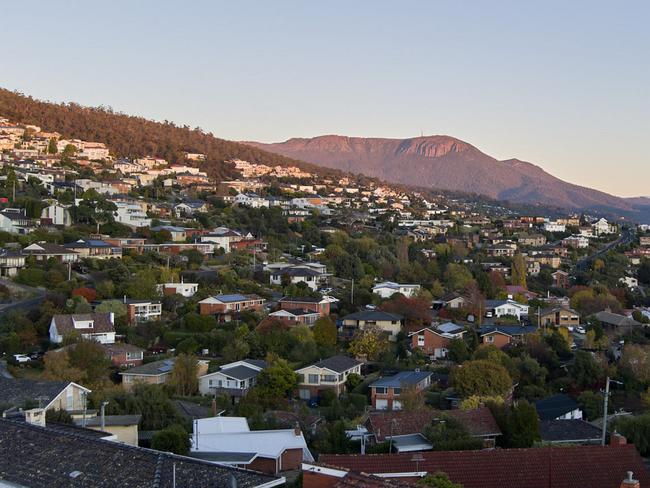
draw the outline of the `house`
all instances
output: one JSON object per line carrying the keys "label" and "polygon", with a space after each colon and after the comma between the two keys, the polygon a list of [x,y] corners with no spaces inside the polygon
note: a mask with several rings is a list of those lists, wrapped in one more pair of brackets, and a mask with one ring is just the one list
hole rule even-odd
{"label": "house", "polygon": [[42,209],[40,217],[42,222],[50,224],[51,225],[68,227],[68,226],[72,225],[72,218],[68,207],[58,203],[54,203]]}
{"label": "house", "polygon": [[486,250],[487,255],[491,257],[513,257],[515,254],[517,249],[515,244],[514,246],[506,243],[502,243],[498,244],[494,244],[487,247]]}
{"label": "house", "polygon": [[[419,409],[415,411],[380,411],[370,412],[364,425],[372,439],[376,444],[392,439],[396,452],[404,452],[424,450],[429,450],[433,447],[422,435],[427,427],[444,420],[445,415],[457,420],[465,427],[471,436],[482,439],[486,448],[494,447],[496,439],[502,433],[489,408],[484,407],[473,409],[436,410],[429,408]],[[423,450],[419,447],[428,447]]]}
{"label": "house", "polygon": [[518,244],[522,246],[539,247],[545,245],[547,241],[546,237],[542,234],[522,234],[518,236]]}
{"label": "house", "polygon": [[94,340],[102,344],[111,344],[115,343],[115,337],[114,314],[110,313],[70,314],[57,314],[52,317],[49,329],[49,334],[50,342],[56,344],[60,344],[66,339],[77,337],[90,340]]}
{"label": "house", "polygon": [[120,343],[115,343],[111,344],[103,344],[106,355],[111,361],[114,367],[121,368],[129,368],[139,366],[143,364],[144,354],[144,350],[132,344]]}
{"label": "house", "polygon": [[374,285],[371,292],[378,295],[384,299],[391,297],[394,293],[399,293],[409,298],[417,295],[420,289],[420,285],[414,284],[400,284],[388,281]]}
{"label": "house", "polygon": [[510,326],[500,326],[486,325],[479,328],[479,335],[480,339],[483,344],[492,345],[501,349],[512,344],[521,343],[525,342],[527,334],[537,333],[537,326],[522,326],[518,325]]}
{"label": "house", "polygon": [[79,257],[78,253],[58,244],[49,243],[42,241],[40,241],[29,245],[22,250],[23,254],[34,257],[37,261],[47,261],[52,258],[64,263],[72,263],[77,261]]}
{"label": "house", "polygon": [[610,312],[612,311],[608,309],[607,310],[601,311],[595,314],[594,318],[604,325],[616,328],[628,328],[642,325],[641,323],[632,318],[622,315]]}
{"label": "house", "polygon": [[578,419],[582,419],[583,415],[582,411],[577,403],[570,396],[563,394],[557,394],[550,397],[539,400],[534,403],[540,420],[555,420]]}
{"label": "house", "polygon": [[197,200],[187,200],[175,205],[173,208],[175,214],[177,218],[187,217],[192,216],[196,213],[206,212],[208,210],[208,206],[205,201]]}
{"label": "house", "polygon": [[266,368],[268,364],[263,360],[246,359],[226,364],[217,371],[199,377],[199,390],[201,394],[206,395],[220,396],[224,395],[228,396],[233,404],[237,402],[256,384],[256,380],[259,372]]}
{"label": "house", "polygon": [[340,355],[331,357],[308,366],[295,370],[299,377],[298,382],[298,395],[300,399],[307,400],[314,398],[318,398],[324,390],[333,390],[338,397],[345,391],[345,382],[350,374],[361,375],[361,362],[349,357]]}
{"label": "house", "polygon": [[165,295],[169,295],[178,294],[184,297],[188,298],[193,296],[198,290],[199,283],[184,283],[182,280],[181,283],[166,283],[157,285],[157,289],[160,294]]}
{"label": "house", "polygon": [[234,204],[244,206],[255,208],[269,207],[269,201],[253,193],[240,193],[234,197]]}
{"label": "house", "polygon": [[388,334],[391,340],[395,340],[402,328],[403,316],[378,310],[366,310],[350,314],[342,318],[340,331],[344,337],[352,337],[357,330],[363,331],[368,328],[376,328]]}
{"label": "house", "polygon": [[439,299],[433,301],[433,307],[437,309],[441,308],[456,309],[460,309],[465,307],[468,303],[467,298],[457,293],[451,292],[444,295]]}
{"label": "house", "polygon": [[566,225],[561,223],[549,221],[550,222],[545,222],[543,225],[543,229],[548,232],[555,233],[559,233],[566,232]]}
{"label": "house", "polygon": [[[148,384],[162,384],[166,383],[171,375],[176,359],[170,358],[149,363],[128,369],[119,373],[122,378],[122,385],[125,390],[129,391],[133,389],[135,385],[139,383]],[[197,378],[207,374],[208,365],[209,361],[198,360]]]}
{"label": "house", "polygon": [[485,303],[486,317],[492,317],[515,316],[520,322],[524,316],[528,316],[528,305],[521,304],[510,299],[505,300],[486,300]]}
{"label": "house", "polygon": [[553,326],[557,327],[561,326],[568,327],[574,327],[580,325],[580,315],[573,309],[562,307],[550,307],[552,308],[541,309],[539,316],[539,325],[544,326]]}
{"label": "house", "polygon": [[258,311],[262,309],[265,300],[257,295],[253,294],[243,295],[245,294],[221,294],[204,299],[198,302],[199,306],[200,315],[218,315],[223,316],[224,320],[229,321],[232,316],[243,311]]}
{"label": "house", "polygon": [[404,388],[413,388],[417,392],[421,392],[428,388],[431,384],[432,372],[415,370],[416,371],[403,371],[392,376],[381,378],[370,384],[371,396],[371,403],[374,410],[401,410],[402,406],[399,398]]}
{"label": "house", "polygon": [[64,245],[68,250],[76,252],[80,258],[90,258],[101,259],[122,258],[122,249],[101,240],[93,239],[79,239],[79,240]]}
{"label": "house", "polygon": [[638,288],[638,280],[636,277],[626,276],[625,277],[621,277],[618,281],[622,284],[626,286],[627,288],[632,289]]}
{"label": "house", "polygon": [[279,310],[271,313],[267,316],[280,319],[290,325],[295,324],[302,324],[312,326],[320,318],[320,314],[311,310],[301,309],[292,309],[290,310]]}
{"label": "house", "polygon": [[83,419],[75,419],[76,425],[81,426],[85,428],[102,432],[109,434],[113,437],[111,440],[124,444],[137,447],[138,445],[138,427],[141,420],[142,416],[138,414],[132,415],[104,415],[103,419],[99,416]]}
{"label": "house", "polygon": [[323,274],[307,266],[289,266],[272,272],[270,275],[270,285],[283,285],[285,282],[289,284],[296,284],[303,283],[307,285],[311,290],[316,291],[323,277]]}
{"label": "house", "polygon": [[569,289],[569,275],[566,271],[558,270],[551,274],[553,282],[553,287],[558,288],[565,289]]}
{"label": "house", "polygon": [[463,336],[465,332],[465,328],[451,322],[431,326],[409,334],[411,341],[411,346],[413,350],[418,350],[436,359],[441,359],[447,357],[449,344],[453,340],[462,340]]}
{"label": "house", "polygon": [[371,484],[368,480],[349,485],[341,485],[342,480],[351,475],[380,476],[380,480],[393,482],[392,487],[402,487],[398,483],[415,483],[424,476],[444,472],[452,482],[467,488],[575,488],[579,487],[618,488],[636,488],[650,486],[650,474],[635,446],[628,444],[624,439],[606,446],[584,446],[544,447],[529,449],[496,449],[473,451],[441,451],[419,452],[416,457],[412,452],[370,455],[350,454],[346,455],[320,454],[318,465],[306,463],[303,467],[303,488],[330,488],[346,486],[363,486],[367,487],[384,486]]}
{"label": "house", "polygon": [[562,239],[561,244],[565,247],[569,247],[577,249],[586,249],[590,243],[588,238],[584,236],[578,235],[573,235]]}
{"label": "house", "polygon": [[137,229],[145,227],[150,227],[152,220],[149,218],[139,202],[135,201],[113,201],[117,208],[115,212],[115,220],[117,222],[130,227],[133,229]]}
{"label": "house", "polygon": [[563,419],[559,420],[553,419],[540,421],[540,434],[542,442],[556,445],[569,444],[573,445],[578,444],[600,444],[602,439],[602,429],[582,419]]}
{"label": "house", "polygon": [[186,229],[183,227],[168,225],[162,225],[160,226],[152,227],[150,230],[157,233],[164,232],[169,233],[172,242],[186,242],[188,235],[187,237]]}
{"label": "house", "polygon": [[12,277],[16,276],[19,270],[25,267],[25,260],[26,256],[20,251],[13,251],[8,249],[0,248],[0,277]]}
{"label": "house", "polygon": [[610,224],[606,219],[602,218],[597,221],[591,225],[594,230],[595,235],[599,236],[602,235],[606,235],[611,234],[616,232],[616,225]]}
{"label": "house", "polygon": [[0,419],[0,479],[5,486],[22,487],[95,487],[108,486],[138,488],[158,487],[163,488],[181,487],[208,488],[231,486],[251,488],[268,488],[285,485],[285,479],[198,460],[187,457],[106,440],[106,434],[74,426],[48,425],[44,426],[16,420]]}
{"label": "house", "polygon": [[5,377],[0,374],[0,405],[22,408],[27,403],[36,402],[44,410],[64,410],[68,412],[83,411],[85,396],[92,391],[76,383],[67,381],[53,381],[37,380],[22,378],[18,379]]}
{"label": "house", "polygon": [[30,233],[35,230],[36,226],[34,220],[27,217],[24,209],[8,208],[0,211],[0,231],[15,234],[25,235]]}
{"label": "house", "polygon": [[301,468],[302,462],[313,462],[314,459],[299,428],[270,430],[251,430],[245,417],[211,417],[193,421],[190,456],[209,461],[222,465],[245,468],[267,474],[276,474]]}
{"label": "house", "polygon": [[326,316],[330,315],[331,309],[331,304],[338,302],[338,299],[328,296],[324,296],[320,298],[314,297],[292,297],[286,296],[281,298],[278,303],[281,310],[307,310],[318,313],[321,316]]}
{"label": "house", "polygon": [[160,301],[152,300],[134,300],[124,300],[127,308],[127,319],[129,324],[133,324],[137,322],[156,320],[159,320],[162,314],[162,305]]}

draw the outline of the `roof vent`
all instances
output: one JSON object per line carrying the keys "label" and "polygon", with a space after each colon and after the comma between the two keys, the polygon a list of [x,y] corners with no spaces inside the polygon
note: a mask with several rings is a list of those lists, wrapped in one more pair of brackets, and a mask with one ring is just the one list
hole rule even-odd
{"label": "roof vent", "polygon": [[76,471],[72,471],[69,475],[69,477],[74,479],[82,475],[83,473],[80,471],[74,470]]}

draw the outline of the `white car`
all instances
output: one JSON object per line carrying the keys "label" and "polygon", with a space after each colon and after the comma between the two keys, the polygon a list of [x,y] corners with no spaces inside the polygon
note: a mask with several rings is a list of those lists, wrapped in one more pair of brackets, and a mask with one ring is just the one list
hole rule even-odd
{"label": "white car", "polygon": [[30,357],[26,355],[22,354],[16,354],[15,353],[14,358],[17,363],[25,363],[31,361]]}
{"label": "white car", "polygon": [[576,327],[576,332],[580,334],[586,334],[586,331],[584,327],[580,326]]}

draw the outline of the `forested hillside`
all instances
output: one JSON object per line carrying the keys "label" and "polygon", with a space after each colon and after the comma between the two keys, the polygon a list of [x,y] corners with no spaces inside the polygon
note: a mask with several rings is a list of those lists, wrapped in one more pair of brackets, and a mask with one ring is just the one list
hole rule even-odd
{"label": "forested hillside", "polygon": [[168,121],[161,123],[148,120],[142,117],[129,116],[104,107],[92,108],[84,107],[74,103],[58,104],[41,101],[25,95],[0,88],[0,115],[8,118],[13,121],[41,126],[43,130],[60,132],[63,137],[102,142],[106,143],[114,154],[119,157],[140,157],[148,155],[162,157],[173,163],[182,162],[184,152],[204,153],[207,160],[197,164],[215,178],[221,179],[233,176],[229,165],[222,164],[226,160],[237,158],[256,163],[272,165],[296,165],[312,171],[318,171],[317,167],[246,145],[217,138],[197,128],[193,129],[187,126],[178,126]]}

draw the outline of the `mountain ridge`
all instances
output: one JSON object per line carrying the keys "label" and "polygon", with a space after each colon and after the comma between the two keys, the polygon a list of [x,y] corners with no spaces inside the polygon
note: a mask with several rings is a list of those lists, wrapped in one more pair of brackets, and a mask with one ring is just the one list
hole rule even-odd
{"label": "mountain ridge", "polygon": [[475,146],[452,136],[442,135],[425,136],[401,139],[352,137],[328,134],[311,138],[293,138],[280,143],[260,143],[252,141],[241,141],[257,148],[331,168],[359,173],[396,183],[429,187],[443,190],[462,191],[484,195],[492,198],[523,203],[548,204],[575,210],[589,209],[612,210],[635,213],[643,203],[641,199],[628,200],[602,191],[567,182],[548,173],[542,167],[520,159],[499,160],[482,152]]}

